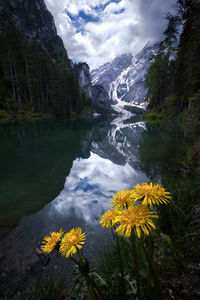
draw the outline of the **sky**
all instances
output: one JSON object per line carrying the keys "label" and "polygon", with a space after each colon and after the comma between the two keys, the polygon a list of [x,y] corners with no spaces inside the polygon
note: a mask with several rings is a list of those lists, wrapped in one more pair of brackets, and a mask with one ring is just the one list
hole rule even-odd
{"label": "sky", "polygon": [[138,53],[149,40],[152,43],[160,41],[162,37],[162,33],[166,26],[166,21],[164,18],[168,12],[174,13],[176,0],[45,0],[48,9],[53,15],[58,34],[63,40],[66,49],[68,53],[69,58],[76,62],[87,62],[91,70],[96,68],[105,63],[124,53],[130,52],[134,55]]}

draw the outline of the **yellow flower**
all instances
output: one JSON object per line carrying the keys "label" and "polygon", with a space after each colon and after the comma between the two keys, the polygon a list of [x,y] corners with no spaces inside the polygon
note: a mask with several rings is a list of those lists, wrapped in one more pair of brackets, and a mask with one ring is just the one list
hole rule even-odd
{"label": "yellow flower", "polygon": [[45,236],[44,239],[45,240],[41,243],[45,244],[41,246],[41,250],[46,253],[49,253],[55,249],[58,249],[59,245],[60,242],[63,234],[64,233],[62,229],[60,229],[60,232],[51,232],[49,236]]}
{"label": "yellow flower", "polygon": [[115,210],[107,210],[107,212],[102,216],[101,217],[101,221],[98,223],[103,227],[104,227],[108,228],[113,226],[117,223],[115,221],[116,217],[120,215],[121,213],[119,211]]}
{"label": "yellow flower", "polygon": [[64,236],[61,241],[60,246],[60,251],[61,255],[68,257],[69,257],[76,253],[78,249],[82,249],[82,246],[85,242],[85,233],[82,233],[82,229],[79,227],[77,228],[73,229],[64,235]]}
{"label": "yellow flower", "polygon": [[142,204],[150,207],[153,205],[165,204],[169,203],[169,201],[171,198],[170,193],[165,191],[165,189],[158,184],[148,183],[150,184],[144,183],[140,184],[142,185],[137,184],[134,188],[132,192],[133,198],[134,196],[135,201],[139,201],[138,200],[142,201]]}
{"label": "yellow flower", "polygon": [[171,198],[170,193],[165,191],[165,189],[158,184],[154,186],[156,195],[157,197],[157,205],[159,205],[159,202],[162,203],[168,204],[170,200],[172,197]]}
{"label": "yellow flower", "polygon": [[140,239],[141,235],[141,231],[142,232],[146,235],[148,235],[152,228],[156,229],[156,225],[152,222],[151,218],[158,218],[158,217],[155,212],[150,211],[147,206],[139,205],[138,206],[130,207],[129,206],[128,210],[122,212],[122,215],[116,218],[116,219],[120,224],[118,228],[116,229],[116,233],[119,235],[124,235],[125,233],[125,237],[130,237],[134,229],[135,229],[137,234]]}
{"label": "yellow flower", "polygon": [[132,192],[132,190],[123,190],[120,192],[116,192],[114,195],[112,200],[111,201],[111,206],[116,209],[120,210],[127,209],[128,207],[133,205]]}

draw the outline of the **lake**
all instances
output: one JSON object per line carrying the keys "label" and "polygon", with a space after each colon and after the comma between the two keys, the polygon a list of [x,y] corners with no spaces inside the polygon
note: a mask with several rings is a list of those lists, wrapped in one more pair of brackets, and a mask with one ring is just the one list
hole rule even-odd
{"label": "lake", "polygon": [[[181,128],[172,122],[165,122],[154,124],[147,124],[136,117],[129,120],[111,119],[97,119],[93,121],[40,121],[31,123],[11,124],[0,125],[1,144],[0,153],[1,178],[0,183],[0,278],[1,284],[0,295],[12,294],[23,283],[29,278],[34,277],[41,269],[40,262],[34,251],[40,244],[43,237],[53,231],[57,231],[62,227],[66,232],[74,227],[80,226],[86,233],[86,243],[84,247],[84,254],[90,261],[97,260],[98,254],[102,252],[107,244],[112,243],[111,233],[98,225],[100,217],[110,206],[110,201],[114,193],[123,189],[129,189],[138,183],[153,181],[161,182],[162,176],[171,176],[176,178],[176,173],[181,159],[185,154],[188,145],[195,137],[197,133]],[[54,269],[58,266],[55,258],[50,264]]]}

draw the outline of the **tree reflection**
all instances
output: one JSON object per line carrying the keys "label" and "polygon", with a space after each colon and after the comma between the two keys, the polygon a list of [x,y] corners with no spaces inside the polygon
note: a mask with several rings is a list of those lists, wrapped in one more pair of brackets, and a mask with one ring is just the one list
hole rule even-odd
{"label": "tree reflection", "polygon": [[183,129],[175,123],[165,122],[153,124],[147,122],[146,128],[147,130],[142,133],[143,141],[139,147],[141,159],[141,167],[145,172],[150,179],[155,182],[161,180],[161,176],[170,176],[175,177],[177,174],[181,164],[181,162],[185,156],[186,152],[186,135]]}

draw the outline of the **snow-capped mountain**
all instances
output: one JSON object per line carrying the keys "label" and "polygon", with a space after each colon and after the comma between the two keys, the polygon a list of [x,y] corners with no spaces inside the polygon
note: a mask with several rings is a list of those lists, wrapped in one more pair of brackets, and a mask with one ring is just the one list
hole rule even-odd
{"label": "snow-capped mountain", "polygon": [[92,84],[102,85],[108,93],[111,99],[116,103],[114,106],[115,110],[120,111],[125,106],[136,106],[145,107],[146,105],[144,99],[146,94],[146,90],[144,81],[147,70],[150,63],[149,59],[152,55],[156,53],[158,46],[156,45],[152,45],[148,42],[140,52],[136,56],[132,56],[130,53],[124,54],[116,58],[111,62],[109,62],[101,66],[97,69],[91,72]]}

